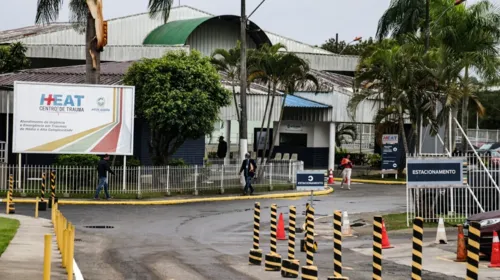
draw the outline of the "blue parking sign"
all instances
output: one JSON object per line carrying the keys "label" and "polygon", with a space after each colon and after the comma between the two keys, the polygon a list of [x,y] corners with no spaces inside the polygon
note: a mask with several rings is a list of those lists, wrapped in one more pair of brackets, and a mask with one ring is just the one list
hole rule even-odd
{"label": "blue parking sign", "polygon": [[325,188],[324,177],[324,173],[319,171],[298,171],[297,174],[296,187],[298,191],[317,191],[324,190]]}

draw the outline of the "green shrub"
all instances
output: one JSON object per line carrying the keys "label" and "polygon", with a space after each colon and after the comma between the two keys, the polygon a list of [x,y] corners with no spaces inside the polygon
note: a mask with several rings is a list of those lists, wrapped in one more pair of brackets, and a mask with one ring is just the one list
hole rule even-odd
{"label": "green shrub", "polygon": [[67,155],[61,155],[57,156],[55,165],[66,166],[96,166],[100,159],[100,156],[88,154],[90,155],[74,154],[71,154]]}
{"label": "green shrub", "polygon": [[370,166],[376,168],[381,168],[382,158],[380,154],[374,153],[376,154],[369,154],[368,157],[368,162]]}
{"label": "green shrub", "polygon": [[179,159],[170,159],[168,163],[169,166],[187,166],[187,165],[183,159],[181,158],[177,158]]}

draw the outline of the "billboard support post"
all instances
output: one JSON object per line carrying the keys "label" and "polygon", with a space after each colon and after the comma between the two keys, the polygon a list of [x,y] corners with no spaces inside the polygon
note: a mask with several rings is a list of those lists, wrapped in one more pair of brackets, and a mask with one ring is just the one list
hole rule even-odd
{"label": "billboard support post", "polygon": [[18,183],[18,190],[21,190],[21,183],[22,179],[21,181],[22,171],[22,155],[20,152],[18,155],[18,179],[17,177]]}
{"label": "billboard support post", "polygon": [[126,155],[124,155],[123,158],[123,189],[125,192],[126,188],[126,165],[127,167],[126,160]]}
{"label": "billboard support post", "polygon": [[8,166],[9,150],[9,135],[10,115],[10,95],[11,94],[7,93],[7,106],[6,125],[6,141],[5,139],[6,145],[5,158],[5,162]]}

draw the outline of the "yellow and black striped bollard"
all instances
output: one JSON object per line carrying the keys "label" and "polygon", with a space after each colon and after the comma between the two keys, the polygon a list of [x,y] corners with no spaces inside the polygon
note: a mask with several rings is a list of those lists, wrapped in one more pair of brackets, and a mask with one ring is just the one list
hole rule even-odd
{"label": "yellow and black striped bollard", "polygon": [[412,263],[412,280],[422,280],[422,268],[423,246],[423,218],[418,217],[413,220],[413,240]]}
{"label": "yellow and black striped bollard", "polygon": [[288,250],[288,259],[283,260],[282,263],[281,273],[282,277],[289,278],[298,278],[299,274],[300,262],[299,260],[295,259],[295,244],[296,222],[296,210],[295,206],[289,206],[289,227]]}
{"label": "yellow and black striped bollard", "polygon": [[373,233],[373,269],[372,280],[382,280],[382,221],[382,216],[375,216],[373,226],[374,226]]}
{"label": "yellow and black striped bollard", "polygon": [[261,250],[259,245],[260,241],[259,239],[260,227],[260,204],[259,202],[255,202],[254,209],[254,220],[253,225],[254,223],[253,232],[253,249],[250,250],[249,257],[249,264],[254,265],[258,265],[260,266],[262,262],[262,250]]}
{"label": "yellow and black striped bollard", "polygon": [[55,170],[52,170],[50,173],[50,182],[51,194],[49,202],[49,208],[52,208],[52,204],[58,202],[58,199],[55,194],[56,186],[56,182],[55,184],[56,177]]}
{"label": "yellow and black striped bollard", "polygon": [[271,208],[271,231],[270,248],[271,252],[265,256],[265,271],[281,271],[281,256],[277,252],[277,240],[276,236],[277,226],[277,205],[272,203]]}
{"label": "yellow and black striped bollard", "polygon": [[480,228],[481,228],[480,224],[476,222],[472,222],[469,227],[468,242],[467,251],[468,249],[467,256],[467,265],[466,280],[477,280],[478,278],[480,245],[480,241],[481,235]]}
{"label": "yellow and black striped bollard", "polygon": [[46,175],[44,171],[41,175],[41,184],[40,197],[40,201],[38,205],[38,210],[41,211],[46,211],[47,205],[47,200],[46,202],[45,197],[46,185],[45,187],[46,181]]}
{"label": "yellow and black striped bollard", "polygon": [[306,209],[305,214],[306,218],[304,224],[304,237],[300,242],[300,250],[301,252],[305,252],[307,251],[306,246],[307,227],[307,216],[309,212],[309,203],[306,203]]}
{"label": "yellow and black striped bollard", "polygon": [[9,183],[8,200],[8,214],[15,214],[15,204],[13,201],[13,190],[14,180],[13,175],[9,175]]}
{"label": "yellow and black striped bollard", "polygon": [[328,280],[345,280],[349,278],[342,276],[342,211],[334,211],[334,218],[333,222],[334,232],[333,238],[334,244],[334,262],[333,260],[334,266],[334,273],[333,277],[328,277]]}
{"label": "yellow and black striped bollard", "polygon": [[306,220],[307,226],[307,234],[306,245],[307,251],[306,266],[302,266],[302,279],[313,280],[318,280],[318,268],[314,264],[314,208],[310,205]]}

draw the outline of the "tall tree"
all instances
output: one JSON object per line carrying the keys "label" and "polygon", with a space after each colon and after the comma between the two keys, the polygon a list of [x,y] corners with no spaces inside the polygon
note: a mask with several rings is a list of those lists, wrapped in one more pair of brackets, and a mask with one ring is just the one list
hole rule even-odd
{"label": "tall tree", "polygon": [[[460,70],[459,84],[462,98],[461,105],[461,124],[465,132],[469,127],[468,122],[468,118],[470,106],[470,101],[477,102],[476,93],[479,88],[477,80],[470,75],[472,71],[476,72],[481,79],[480,84],[485,85],[497,83],[499,79],[500,63],[498,47],[500,40],[500,13],[490,1],[483,0],[467,7],[457,7],[454,13],[444,15],[438,24],[432,32],[433,36],[444,45],[451,50],[453,58],[457,63],[458,70]],[[462,138],[462,143],[466,143],[466,134]],[[468,146],[463,145],[463,150]],[[476,104],[475,108],[481,108]]]}
{"label": "tall tree", "polygon": [[273,86],[278,83],[278,79],[274,74],[270,62],[276,61],[277,57],[281,55],[280,51],[286,50],[286,46],[280,43],[272,45],[265,44],[253,54],[249,69],[249,83],[257,80],[262,83],[267,84],[268,88],[268,92],[265,109],[261,124],[259,138],[262,134],[267,117],[267,123],[266,134],[264,142],[264,148],[260,163],[261,165],[264,161],[265,156],[268,151],[268,144],[270,140],[270,128],[274,105],[276,94],[276,90]]}
{"label": "tall tree", "polygon": [[[295,93],[297,87],[303,86],[307,83],[312,83],[316,91],[319,89],[319,83],[315,76],[309,73],[310,70],[308,62],[299,57],[293,53],[276,52],[274,55],[272,49],[270,52],[261,52],[261,57],[253,70],[249,76],[249,80],[264,79],[271,83],[273,98],[278,94],[278,89],[283,92],[279,119],[277,127],[274,128],[273,139],[270,150],[267,156],[267,161],[271,158],[275,145],[275,140],[278,134],[283,116],[287,96]],[[271,117],[271,109],[270,111],[268,116]]]}
{"label": "tall tree", "polygon": [[240,121],[240,115],[238,102],[237,100],[235,86],[239,83],[240,71],[241,46],[241,42],[238,41],[236,47],[228,50],[224,49],[216,49],[212,54],[212,62],[217,69],[218,70],[225,73],[231,84],[233,95],[235,109],[238,121]]}
{"label": "tall tree", "polygon": [[6,46],[0,46],[0,74],[12,72],[24,69],[30,67],[30,60],[26,57],[26,53],[27,49],[22,43],[18,42],[16,43],[12,43]]}
{"label": "tall tree", "polygon": [[331,38],[321,45],[322,49],[338,54],[342,53],[344,55],[361,55],[374,44],[374,40],[371,37],[367,40],[363,40],[355,44],[347,45],[349,43],[343,40],[337,43],[335,38]]}
{"label": "tall tree", "polygon": [[[103,0],[69,0],[69,5],[71,14],[69,20],[75,24],[75,29],[81,32],[85,32],[86,44],[86,83],[93,84],[98,84],[100,81],[100,54],[103,50],[105,40],[103,32],[104,20],[102,12]],[[35,21],[36,24],[47,24],[56,21],[59,15],[60,10],[63,4],[63,0],[38,0]],[[166,24],[174,0],[149,0],[148,7],[151,17],[155,17],[160,15]]]}
{"label": "tall tree", "polygon": [[151,132],[150,150],[156,165],[168,164],[169,159],[187,139],[197,139],[211,133],[218,118],[221,107],[229,105],[231,93],[222,86],[218,73],[208,57],[202,57],[198,51],[192,51],[189,55],[184,52],[171,52],[158,59],[144,59],[133,64],[129,69],[124,79],[126,85],[135,85],[136,89],[135,113],[147,121]]}

